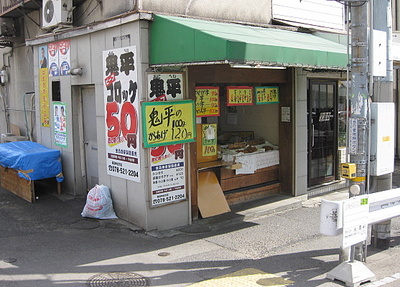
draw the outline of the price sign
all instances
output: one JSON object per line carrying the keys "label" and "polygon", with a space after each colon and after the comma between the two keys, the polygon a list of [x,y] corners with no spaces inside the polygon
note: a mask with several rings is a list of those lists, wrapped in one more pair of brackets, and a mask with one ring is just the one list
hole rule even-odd
{"label": "price sign", "polygon": [[180,101],[142,102],[142,120],[144,135],[144,146],[146,148],[180,143],[191,142],[195,141],[195,121],[194,102],[191,100],[184,100]]}
{"label": "price sign", "polygon": [[279,103],[279,88],[275,86],[273,87],[255,87],[256,104],[264,104]]}
{"label": "price sign", "polygon": [[228,93],[227,100],[227,106],[232,106],[249,105],[253,105],[253,88],[248,86],[230,86],[228,87],[227,88],[227,95]]}
{"label": "price sign", "polygon": [[212,156],[217,155],[217,124],[203,124],[202,127],[202,155],[205,156]]}
{"label": "price sign", "polygon": [[218,116],[220,115],[219,102],[219,87],[196,87],[195,91],[196,101],[196,117]]}

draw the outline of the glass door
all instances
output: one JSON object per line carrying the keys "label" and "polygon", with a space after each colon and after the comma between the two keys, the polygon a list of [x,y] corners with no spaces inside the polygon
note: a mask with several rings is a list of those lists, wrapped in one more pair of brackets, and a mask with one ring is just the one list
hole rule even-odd
{"label": "glass door", "polygon": [[315,186],[335,179],[336,163],[337,139],[337,129],[336,125],[337,121],[337,82],[333,81],[313,79],[309,80],[308,95],[308,186]]}

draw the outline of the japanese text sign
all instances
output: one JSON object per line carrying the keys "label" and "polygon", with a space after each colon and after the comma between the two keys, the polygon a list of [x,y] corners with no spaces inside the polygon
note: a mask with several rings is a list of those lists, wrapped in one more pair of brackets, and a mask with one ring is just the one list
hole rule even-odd
{"label": "japanese text sign", "polygon": [[49,85],[48,68],[40,68],[39,71],[39,83],[40,107],[40,111],[41,125],[44,127],[50,127],[50,111],[49,90]]}
{"label": "japanese text sign", "polygon": [[217,124],[203,124],[202,127],[202,156],[212,156],[217,155]]}
{"label": "japanese text sign", "polygon": [[343,226],[342,243],[342,247],[349,247],[363,241],[367,240],[368,226],[368,214],[369,210],[368,195],[359,195],[361,196],[354,197],[344,201],[343,204]]}
{"label": "japanese text sign", "polygon": [[196,117],[218,116],[220,115],[219,100],[219,87],[205,86],[200,86],[195,88],[196,104]]}
{"label": "japanese text sign", "polygon": [[228,86],[227,89],[227,106],[253,105],[253,88],[248,86]]}
{"label": "japanese text sign", "polygon": [[148,84],[147,82],[148,89],[147,96],[150,101],[159,101],[178,100],[183,98],[184,89],[183,82],[183,73],[148,73]]}
{"label": "japanese text sign", "polygon": [[139,149],[140,145],[138,133],[139,117],[138,112],[139,106],[137,78],[137,69],[136,46],[130,46],[111,50],[103,51],[103,68],[105,115],[107,174],[138,182],[140,182],[140,158]]}
{"label": "japanese text sign", "polygon": [[184,100],[180,101],[168,101],[142,102],[142,116],[144,147],[154,147],[158,146],[189,142],[193,142],[195,138],[195,125],[194,102],[191,100]]}
{"label": "japanese text sign", "polygon": [[262,104],[279,103],[279,88],[275,86],[271,87],[255,87],[255,90],[256,104]]}
{"label": "japanese text sign", "polygon": [[43,48],[40,55],[40,59],[39,63],[41,68],[47,67],[48,64],[49,72],[49,76],[64,76],[69,75],[70,69],[70,40],[65,40],[61,41],[48,44],[47,48],[48,54],[45,54]]}

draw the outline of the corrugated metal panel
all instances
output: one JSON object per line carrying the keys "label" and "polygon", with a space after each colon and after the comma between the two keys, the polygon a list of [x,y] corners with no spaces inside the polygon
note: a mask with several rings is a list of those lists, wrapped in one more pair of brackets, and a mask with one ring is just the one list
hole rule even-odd
{"label": "corrugated metal panel", "polygon": [[280,20],[289,21],[293,23],[298,23],[299,27],[303,24],[340,30],[345,30],[344,19],[344,6],[336,1],[316,0],[273,0],[272,5],[273,3],[272,9],[273,19]]}

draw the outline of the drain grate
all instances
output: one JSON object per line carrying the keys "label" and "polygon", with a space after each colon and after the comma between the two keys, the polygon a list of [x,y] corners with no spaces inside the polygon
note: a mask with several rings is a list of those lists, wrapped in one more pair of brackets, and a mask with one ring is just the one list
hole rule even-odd
{"label": "drain grate", "polygon": [[149,286],[146,278],[138,274],[130,272],[112,272],[108,273],[102,273],[95,275],[88,279],[86,285],[89,287],[118,287],[116,286],[122,287],[145,286]]}

